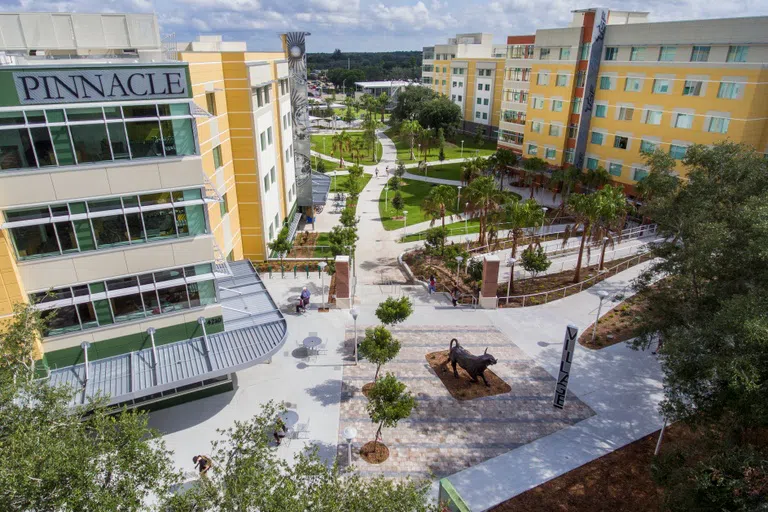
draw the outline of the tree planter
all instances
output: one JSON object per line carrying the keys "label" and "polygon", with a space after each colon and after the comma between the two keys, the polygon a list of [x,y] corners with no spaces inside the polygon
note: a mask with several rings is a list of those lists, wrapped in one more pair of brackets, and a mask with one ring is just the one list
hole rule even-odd
{"label": "tree planter", "polygon": [[364,385],[361,390],[364,396],[368,397],[368,394],[375,384],[374,382],[369,382]]}
{"label": "tree planter", "polygon": [[365,461],[371,464],[378,464],[387,460],[389,456],[389,449],[383,443],[374,441],[368,441],[360,450],[359,454]]}

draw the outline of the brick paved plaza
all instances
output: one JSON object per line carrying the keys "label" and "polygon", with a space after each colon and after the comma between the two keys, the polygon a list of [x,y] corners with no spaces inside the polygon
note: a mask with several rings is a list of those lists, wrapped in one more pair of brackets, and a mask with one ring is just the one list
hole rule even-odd
{"label": "brick paved plaza", "polygon": [[[564,410],[552,407],[555,380],[495,327],[469,327],[408,326],[391,328],[393,335],[400,340],[402,347],[398,357],[383,368],[382,372],[392,372],[404,383],[417,399],[417,406],[410,418],[400,422],[396,428],[382,430],[383,441],[390,449],[390,459],[379,465],[368,464],[357,455],[360,446],[373,439],[376,429],[365,410],[367,400],[360,390],[363,385],[373,380],[375,366],[362,360],[358,366],[346,366],[343,371],[338,453],[340,462],[346,464],[346,444],[340,434],[346,426],[354,426],[359,432],[354,445],[353,462],[362,474],[381,474],[391,477],[440,477],[452,474],[586,419],[595,413],[570,392]],[[465,401],[456,401],[429,367],[425,358],[426,353],[447,350],[451,337],[456,337],[462,345],[475,355],[486,349],[497,358],[498,364],[489,368],[512,387],[511,393]],[[353,333],[347,330],[347,347],[351,349]]]}

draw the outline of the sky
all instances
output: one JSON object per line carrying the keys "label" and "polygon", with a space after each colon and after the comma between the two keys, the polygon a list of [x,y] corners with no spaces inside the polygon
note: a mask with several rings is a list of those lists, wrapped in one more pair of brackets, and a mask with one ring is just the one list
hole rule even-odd
{"label": "sky", "polygon": [[0,0],[0,10],[15,12],[153,12],[157,14],[162,34],[175,33],[178,42],[193,40],[199,34],[219,34],[229,41],[245,41],[251,51],[280,50],[279,34],[286,31],[304,31],[312,33],[307,39],[307,52],[359,51],[419,50],[423,47],[441,43],[458,33],[491,32],[496,43],[505,43],[507,35],[533,34],[536,29],[566,27],[571,19],[571,10],[597,6],[623,10],[649,11],[651,21],[768,15],[768,0],[604,0],[599,4],[580,3],[563,0],[493,0],[485,2],[460,0],[145,0]]}

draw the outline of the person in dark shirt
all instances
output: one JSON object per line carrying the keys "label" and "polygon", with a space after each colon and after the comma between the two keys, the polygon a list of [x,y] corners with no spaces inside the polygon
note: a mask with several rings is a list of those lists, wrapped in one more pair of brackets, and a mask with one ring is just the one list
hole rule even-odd
{"label": "person in dark shirt", "polygon": [[208,456],[202,455],[197,455],[193,457],[193,463],[195,464],[195,468],[199,470],[200,475],[205,475],[209,471],[212,466],[212,460]]}

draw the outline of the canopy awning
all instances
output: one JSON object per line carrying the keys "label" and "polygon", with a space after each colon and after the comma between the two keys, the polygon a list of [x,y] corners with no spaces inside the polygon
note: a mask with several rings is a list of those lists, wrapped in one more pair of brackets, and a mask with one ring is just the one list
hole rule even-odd
{"label": "canopy awning", "polygon": [[109,396],[109,405],[126,403],[185,388],[227,375],[267,360],[281,348],[287,336],[287,324],[282,314],[249,261],[230,262],[231,276],[217,281],[224,322],[224,332],[157,346],[154,355],[152,347],[107,358],[89,361],[87,372],[84,363],[51,371],[49,382],[53,385],[67,385],[78,391],[73,398],[73,405],[86,403],[91,396]]}
{"label": "canopy awning", "polygon": [[314,206],[325,204],[330,190],[331,182],[331,178],[324,174],[312,171],[312,200]]}

